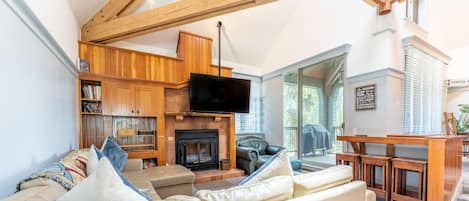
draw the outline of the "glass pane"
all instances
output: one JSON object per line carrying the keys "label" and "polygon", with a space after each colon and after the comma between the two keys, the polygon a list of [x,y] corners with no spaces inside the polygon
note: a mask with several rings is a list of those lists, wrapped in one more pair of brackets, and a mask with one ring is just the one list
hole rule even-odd
{"label": "glass pane", "polygon": [[189,164],[195,164],[199,163],[199,158],[198,149],[197,147],[198,143],[186,143],[186,162]]}
{"label": "glass pane", "polygon": [[336,136],[342,134],[343,114],[343,94],[342,67],[337,61],[338,57],[303,69],[302,68],[300,83],[302,102],[301,115],[302,119],[300,121],[301,128],[300,141],[300,156],[303,161],[307,163],[322,164],[335,164],[335,153],[341,150],[341,143],[336,143]]}
{"label": "glass pane", "polygon": [[207,142],[201,142],[200,145],[200,162],[202,163],[207,162],[211,162],[212,160],[212,152],[211,147],[212,149],[211,143]]}
{"label": "glass pane", "polygon": [[295,71],[294,73],[290,73],[284,76],[284,94],[283,98],[284,106],[284,127],[283,138],[284,146],[288,149],[290,156],[297,156],[298,141],[297,137],[298,128],[297,130],[298,122],[298,75]]}

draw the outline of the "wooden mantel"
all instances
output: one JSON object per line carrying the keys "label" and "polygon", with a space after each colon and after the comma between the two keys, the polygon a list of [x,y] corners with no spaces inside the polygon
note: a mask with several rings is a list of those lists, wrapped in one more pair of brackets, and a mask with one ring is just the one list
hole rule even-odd
{"label": "wooden mantel", "polygon": [[355,153],[366,154],[366,143],[381,144],[387,144],[386,155],[390,157],[394,157],[394,144],[405,145],[424,146],[428,147],[428,172],[427,201],[450,201],[455,190],[457,184],[461,175],[462,161],[462,141],[468,137],[466,136],[438,136],[410,135],[392,134],[385,137],[349,136],[338,136],[337,140],[350,142]]}

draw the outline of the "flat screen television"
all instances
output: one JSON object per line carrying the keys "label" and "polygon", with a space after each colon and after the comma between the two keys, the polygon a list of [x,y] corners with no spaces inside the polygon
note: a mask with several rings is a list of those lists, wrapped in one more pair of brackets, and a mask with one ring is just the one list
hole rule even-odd
{"label": "flat screen television", "polygon": [[244,113],[249,113],[250,87],[250,80],[222,77],[192,73],[189,82],[189,88],[190,110],[193,112],[208,112],[225,113],[229,112]]}

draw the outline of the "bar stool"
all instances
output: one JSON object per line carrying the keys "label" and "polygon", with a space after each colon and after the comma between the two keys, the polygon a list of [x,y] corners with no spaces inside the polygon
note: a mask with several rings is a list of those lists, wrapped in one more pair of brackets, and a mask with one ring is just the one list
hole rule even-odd
{"label": "bar stool", "polygon": [[352,153],[337,153],[336,156],[336,165],[348,165],[352,167],[353,173],[353,180],[358,180],[361,178],[360,175],[360,154]]}
{"label": "bar stool", "polygon": [[[411,159],[399,158],[392,158],[392,190],[391,199],[394,201],[426,201],[427,176],[427,161],[415,160]],[[408,171],[415,172],[419,174],[418,188],[417,192],[407,191],[406,186],[406,172]]]}
{"label": "bar stool", "polygon": [[[374,191],[378,197],[384,197],[386,201],[390,201],[391,189],[391,157],[381,156],[361,155],[362,167],[362,179],[366,182],[368,189]],[[382,181],[380,185],[376,183],[376,176],[375,172],[376,167],[380,167],[382,170],[381,177]]]}

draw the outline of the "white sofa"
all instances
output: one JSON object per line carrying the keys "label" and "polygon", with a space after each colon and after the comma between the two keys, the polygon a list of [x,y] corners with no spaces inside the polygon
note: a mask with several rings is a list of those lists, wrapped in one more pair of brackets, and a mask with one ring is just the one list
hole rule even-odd
{"label": "white sofa", "polygon": [[226,201],[230,200],[243,201],[250,201],[254,200],[271,201],[289,200],[292,201],[376,201],[375,193],[366,189],[366,184],[362,181],[352,181],[352,169],[348,166],[336,166],[324,170],[295,176],[294,177],[286,176],[280,176],[271,178],[258,183],[215,191],[203,190],[197,192],[194,198],[204,201]]}
{"label": "white sofa", "polygon": [[[257,183],[220,190],[215,191],[205,190],[200,190],[193,196],[177,195],[173,195],[163,200],[168,201],[266,201],[280,201],[284,200],[297,201],[376,201],[376,197],[374,193],[367,190],[364,182],[360,181],[352,181],[352,169],[347,166],[335,166],[325,170],[294,176],[277,176]],[[43,181],[24,189],[8,198],[3,201],[54,201],[66,192],[61,186],[53,182],[49,182]],[[139,188],[148,189],[153,200],[161,200],[156,191],[152,185],[149,178],[138,178],[128,178]],[[125,172],[130,171],[142,171],[140,167],[127,168]],[[173,193],[183,193],[177,190]]]}

